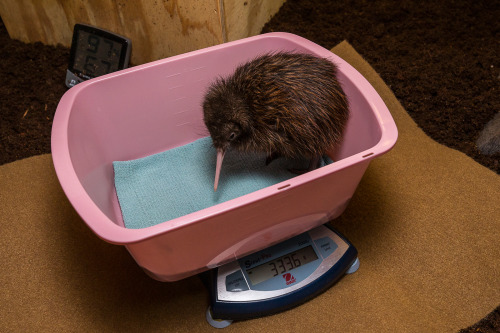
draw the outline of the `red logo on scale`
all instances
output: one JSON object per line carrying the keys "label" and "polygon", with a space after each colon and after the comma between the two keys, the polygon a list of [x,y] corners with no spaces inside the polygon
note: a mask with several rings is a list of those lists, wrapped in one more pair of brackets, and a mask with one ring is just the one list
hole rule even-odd
{"label": "red logo on scale", "polygon": [[289,285],[295,283],[296,281],[295,277],[290,273],[286,273],[284,274],[283,275],[284,280],[285,278],[286,284],[287,285]]}

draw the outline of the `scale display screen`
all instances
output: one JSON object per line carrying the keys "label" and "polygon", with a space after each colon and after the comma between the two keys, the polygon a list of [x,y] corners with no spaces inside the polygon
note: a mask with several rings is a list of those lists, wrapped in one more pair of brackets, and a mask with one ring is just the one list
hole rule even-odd
{"label": "scale display screen", "polygon": [[313,247],[309,245],[296,251],[287,254],[265,263],[250,269],[246,270],[246,272],[252,284],[255,285],[265,281],[289,271],[318,259],[318,257]]}

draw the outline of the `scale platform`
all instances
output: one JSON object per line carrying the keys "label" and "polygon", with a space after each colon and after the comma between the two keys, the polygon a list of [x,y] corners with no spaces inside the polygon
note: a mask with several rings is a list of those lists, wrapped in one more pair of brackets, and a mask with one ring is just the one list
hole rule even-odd
{"label": "scale platform", "polygon": [[345,274],[355,273],[359,266],[356,248],[343,236],[328,225],[323,225],[304,233],[283,242],[217,268],[209,272],[208,285],[210,292],[210,305],[207,311],[207,320],[213,327],[222,328],[228,326],[234,320],[243,320],[261,317],[284,311],[301,304],[313,298],[327,289]]}

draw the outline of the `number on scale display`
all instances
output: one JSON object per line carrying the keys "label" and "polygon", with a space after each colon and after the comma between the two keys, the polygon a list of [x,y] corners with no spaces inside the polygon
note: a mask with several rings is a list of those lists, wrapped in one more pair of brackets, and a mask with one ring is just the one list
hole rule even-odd
{"label": "number on scale display", "polygon": [[246,271],[247,275],[249,276],[250,280],[253,285],[260,283],[279,275],[318,259],[318,258],[312,246],[308,246],[260,265]]}
{"label": "number on scale display", "polygon": [[120,57],[122,50],[122,44],[106,38],[92,34],[83,30],[78,31],[77,50],[73,67],[76,70],[91,78],[117,71],[119,69]]}

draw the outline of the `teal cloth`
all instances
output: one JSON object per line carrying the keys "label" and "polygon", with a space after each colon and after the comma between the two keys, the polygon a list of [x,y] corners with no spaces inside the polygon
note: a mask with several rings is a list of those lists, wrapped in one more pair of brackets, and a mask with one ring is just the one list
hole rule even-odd
{"label": "teal cloth", "polygon": [[223,162],[217,192],[213,190],[216,161],[216,151],[209,136],[183,146],[139,159],[128,161],[113,161],[115,176],[115,185],[124,221],[126,227],[134,229],[149,227],[226,201],[269,186],[296,176],[287,170],[291,168],[307,168],[308,160],[293,160],[278,158],[266,167],[265,162],[266,155],[261,154],[247,153],[243,154],[235,151],[227,151]]}

